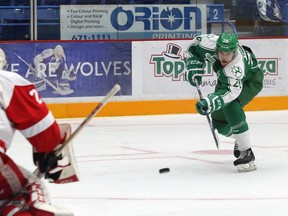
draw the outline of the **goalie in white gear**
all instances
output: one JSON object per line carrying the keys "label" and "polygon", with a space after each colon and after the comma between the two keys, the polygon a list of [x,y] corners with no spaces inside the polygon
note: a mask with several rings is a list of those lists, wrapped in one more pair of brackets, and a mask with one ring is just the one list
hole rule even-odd
{"label": "goalie in white gear", "polygon": [[10,156],[6,154],[12,142],[15,130],[19,131],[33,147],[33,159],[39,170],[50,182],[58,184],[72,182],[77,182],[79,179],[75,158],[73,151],[72,144],[67,145],[60,153],[56,152],[60,147],[71,134],[71,128],[69,124],[63,124],[59,125],[36,90],[34,85],[16,73],[11,72],[7,73],[0,73],[0,89],[2,89],[0,96],[0,192],[0,216],[33,216],[37,215],[54,216],[69,216],[74,214],[64,208],[58,207],[52,204],[47,190],[43,182],[40,177],[35,175],[21,166],[17,165]]}
{"label": "goalie in white gear", "polygon": [[66,58],[64,50],[62,46],[60,45],[56,45],[54,49],[50,48],[51,49],[46,49],[41,52],[41,54],[36,55],[34,59],[34,64],[36,73],[36,77],[41,80],[43,76],[47,77],[48,74],[53,74],[53,78],[48,78],[53,82],[53,86],[54,84],[56,88],[62,89],[60,90],[68,93],[66,94],[72,93],[70,86],[70,81],[72,81],[76,79],[76,75],[74,71],[73,70],[69,70],[66,63]]}

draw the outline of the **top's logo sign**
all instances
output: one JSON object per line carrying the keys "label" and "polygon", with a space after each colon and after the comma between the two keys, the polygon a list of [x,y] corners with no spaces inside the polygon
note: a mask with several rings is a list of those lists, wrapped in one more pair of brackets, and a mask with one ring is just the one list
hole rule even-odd
{"label": "top's logo sign", "polygon": [[137,6],[130,10],[130,7],[127,11],[121,6],[113,10],[110,17],[112,26],[117,30],[122,31],[126,31],[133,27],[134,28],[136,23],[141,23],[145,30],[187,30],[200,30],[202,27],[202,15],[201,10],[197,7],[193,6],[173,7],[155,7]]}
{"label": "top's logo sign", "polygon": [[166,48],[166,50],[164,53],[163,51],[161,55],[151,55],[150,64],[154,64],[154,76],[157,77],[172,77],[173,82],[174,81],[180,81],[182,76],[182,79],[184,79],[185,68],[185,64],[182,58],[181,53],[181,47],[175,44],[171,43],[169,43]]}

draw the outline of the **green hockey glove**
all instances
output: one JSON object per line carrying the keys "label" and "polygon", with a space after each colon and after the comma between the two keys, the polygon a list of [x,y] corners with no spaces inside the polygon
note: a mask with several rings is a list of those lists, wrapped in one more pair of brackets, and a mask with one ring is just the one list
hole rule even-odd
{"label": "green hockey glove", "polygon": [[219,96],[215,94],[209,94],[206,98],[202,99],[199,100],[196,104],[196,110],[202,115],[210,114],[211,113],[224,107],[224,103],[223,99]]}
{"label": "green hockey glove", "polygon": [[205,63],[197,58],[193,57],[189,58],[190,59],[185,60],[187,70],[185,74],[186,78],[192,86],[196,86],[196,81],[200,84],[202,81],[202,77],[204,73],[204,71]]}

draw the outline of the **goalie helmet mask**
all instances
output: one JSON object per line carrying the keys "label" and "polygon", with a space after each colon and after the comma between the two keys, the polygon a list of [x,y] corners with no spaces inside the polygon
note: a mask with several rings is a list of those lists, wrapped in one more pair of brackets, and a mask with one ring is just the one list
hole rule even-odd
{"label": "goalie helmet mask", "polygon": [[216,49],[217,51],[226,52],[235,52],[237,48],[238,44],[238,40],[237,36],[233,33],[229,33],[225,32],[221,34],[217,40],[216,45]]}
{"label": "goalie helmet mask", "polygon": [[54,49],[54,51],[53,51],[56,58],[57,59],[59,59],[63,57],[64,55],[64,50],[62,46],[61,45],[57,45]]}

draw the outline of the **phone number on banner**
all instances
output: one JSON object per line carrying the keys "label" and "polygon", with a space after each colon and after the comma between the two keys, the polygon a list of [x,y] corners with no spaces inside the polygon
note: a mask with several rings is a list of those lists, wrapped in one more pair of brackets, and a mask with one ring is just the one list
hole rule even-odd
{"label": "phone number on banner", "polygon": [[95,34],[97,35],[91,34],[92,35],[88,34],[77,34],[72,36],[72,40],[103,40],[112,39],[110,34]]}

